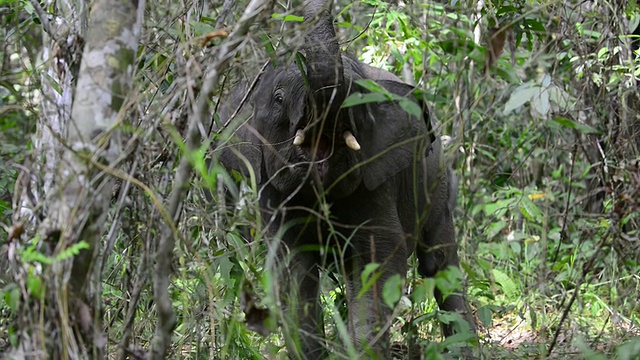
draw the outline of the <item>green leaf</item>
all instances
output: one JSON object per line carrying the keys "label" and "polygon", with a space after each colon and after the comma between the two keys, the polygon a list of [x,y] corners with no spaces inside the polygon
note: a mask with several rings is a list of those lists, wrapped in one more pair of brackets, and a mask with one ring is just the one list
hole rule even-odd
{"label": "green leaf", "polygon": [[19,287],[14,283],[13,283],[6,286],[2,291],[4,294],[4,301],[11,310],[15,312],[18,308],[20,297]]}
{"label": "green leaf", "polygon": [[568,118],[562,117],[557,117],[552,120],[546,123],[551,127],[557,128],[560,127],[564,127],[576,130],[585,134],[600,134],[602,132],[589,126]]}
{"label": "green leaf", "polygon": [[520,107],[531,100],[535,96],[539,94],[541,90],[541,87],[531,84],[526,84],[514,90],[514,91],[505,105],[503,112],[504,116],[510,113],[514,110]]}
{"label": "green leaf", "polygon": [[497,269],[493,269],[492,274],[495,280],[501,287],[505,294],[509,299],[513,299],[517,298],[518,294],[517,286],[510,277],[503,272]]}
{"label": "green leaf", "polygon": [[359,105],[370,103],[378,103],[388,101],[388,97],[384,94],[378,93],[371,93],[365,94],[357,92],[347,97],[341,106],[342,108],[346,108]]}
{"label": "green leaf", "polygon": [[89,249],[90,247],[87,242],[83,240],[75,244],[71,245],[70,247],[62,251],[55,257],[55,261],[60,261],[68,259],[74,256],[79,254],[81,250],[85,249]]}
{"label": "green leaf", "polygon": [[497,235],[507,226],[507,222],[502,220],[500,221],[494,222],[489,225],[487,231],[486,237],[487,239],[491,239]]}
{"label": "green leaf", "polygon": [[540,114],[543,118],[547,115],[550,109],[550,103],[549,99],[550,95],[546,89],[540,92],[538,96],[535,96],[532,102],[533,107],[539,115]]}
{"label": "green leaf", "polygon": [[629,360],[636,359],[640,358],[640,337],[635,337],[622,344],[616,349],[617,359],[622,360]]}
{"label": "green leaf", "polygon": [[492,320],[492,312],[491,308],[487,305],[480,307],[477,311],[478,318],[479,318],[485,328],[490,328]]}
{"label": "green leaf", "polygon": [[523,196],[520,201],[520,208],[519,206],[521,212],[528,220],[537,222],[538,223],[542,223],[543,217],[542,211],[538,207],[537,205],[526,196]]}
{"label": "green leaf", "polygon": [[450,266],[445,269],[437,273],[435,277],[436,285],[440,291],[444,300],[450,295],[461,289],[462,279],[462,274],[459,268],[454,266]]}
{"label": "green leaf", "polygon": [[506,70],[502,68],[498,67],[495,70],[497,75],[501,78],[509,83],[513,84],[517,84],[520,82],[520,78],[518,77],[516,72],[511,69]]}
{"label": "green leaf", "polygon": [[375,283],[381,275],[381,272],[373,273],[379,268],[380,264],[376,263],[370,263],[365,266],[365,268],[361,274],[361,281],[363,285],[357,296],[359,298],[361,298]]}
{"label": "green leaf", "polygon": [[210,33],[216,30],[214,27],[208,24],[196,21],[191,21],[190,24],[191,29],[193,30],[193,34],[197,36]]}
{"label": "green leaf", "polygon": [[403,285],[403,279],[399,274],[395,274],[386,280],[383,286],[382,294],[383,300],[388,307],[393,309],[395,305],[400,299],[402,295]]}
{"label": "green leaf", "polygon": [[629,32],[631,33],[635,32],[636,29],[640,23],[640,13],[635,12],[631,17],[629,21]]}
{"label": "green leaf", "polygon": [[33,270],[34,269],[30,268],[28,273],[27,280],[26,285],[27,283],[27,288],[36,299],[41,300],[44,292],[43,284],[42,279],[38,276],[33,274]]}
{"label": "green leaf", "polygon": [[430,299],[434,291],[436,283],[435,284],[435,279],[431,278],[425,278],[415,287],[411,293],[411,297],[414,304],[419,304],[424,302],[428,299]]}
{"label": "green leaf", "polygon": [[[458,332],[453,335],[449,336],[442,341],[439,345],[441,349],[445,349],[452,345],[452,344],[465,343],[475,338],[477,336],[468,330],[466,331]],[[438,319],[444,323],[456,322],[459,324],[466,323],[458,313],[451,313],[451,319],[447,319],[443,316],[439,316]]]}
{"label": "green leaf", "polygon": [[573,98],[566,92],[562,89],[555,85],[551,85],[547,90],[549,93],[550,101],[558,105],[560,109],[565,111],[572,110],[573,106]]}
{"label": "green leaf", "polygon": [[298,16],[290,14],[284,14],[274,13],[276,14],[272,14],[272,18],[275,19],[281,20],[287,22],[303,22],[304,20],[303,16]]}
{"label": "green leaf", "polygon": [[542,23],[536,19],[525,19],[524,23],[526,27],[530,30],[543,33],[546,33],[547,31]]}
{"label": "green leaf", "polygon": [[511,199],[505,199],[499,200],[493,203],[489,203],[485,204],[483,209],[486,216],[500,216],[513,205],[514,200],[510,198]]}
{"label": "green leaf", "polygon": [[261,32],[260,36],[262,40],[263,45],[267,54],[271,57],[273,62],[274,62],[274,66],[278,66],[276,52],[275,48],[271,42],[271,38],[265,32]]}
{"label": "green leaf", "polygon": [[308,88],[309,86],[307,74],[305,71],[305,67],[304,65],[306,61],[306,59],[302,53],[298,52],[296,52],[295,59],[296,66],[297,66],[303,78],[306,87]]}
{"label": "green leaf", "polygon": [[409,99],[401,97],[398,99],[400,107],[409,114],[413,116],[418,118],[422,118],[422,110],[420,106],[414,102]]}
{"label": "green leaf", "polygon": [[587,360],[605,360],[608,358],[602,353],[598,351],[594,351],[589,344],[585,343],[584,339],[582,337],[578,337],[574,342],[574,346],[582,353],[582,359]]}
{"label": "green leaf", "polygon": [[379,84],[372,80],[368,79],[360,79],[355,81],[358,85],[373,93],[381,93],[390,94],[389,91]]}

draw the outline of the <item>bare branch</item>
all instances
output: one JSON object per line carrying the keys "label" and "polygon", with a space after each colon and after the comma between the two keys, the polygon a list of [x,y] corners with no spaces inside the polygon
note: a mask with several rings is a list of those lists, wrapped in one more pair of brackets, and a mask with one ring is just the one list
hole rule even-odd
{"label": "bare branch", "polygon": [[[211,95],[218,82],[221,72],[235,55],[238,49],[254,20],[266,7],[264,0],[252,0],[247,7],[243,15],[225,43],[220,46],[216,62],[212,64],[206,74],[201,92],[198,97],[193,116],[190,121],[186,141],[186,151],[193,151],[199,147],[201,140],[199,127],[209,116],[209,104]],[[171,335],[176,322],[168,289],[169,283],[171,254],[176,243],[169,223],[162,233],[156,256],[156,269],[154,279],[154,295],[158,310],[158,317],[155,334],[151,346],[150,355],[152,359],[164,359],[171,342]],[[168,211],[174,222],[178,220],[183,198],[185,197],[191,175],[192,166],[187,157],[183,157],[179,165],[176,175],[173,189],[168,202]]]}

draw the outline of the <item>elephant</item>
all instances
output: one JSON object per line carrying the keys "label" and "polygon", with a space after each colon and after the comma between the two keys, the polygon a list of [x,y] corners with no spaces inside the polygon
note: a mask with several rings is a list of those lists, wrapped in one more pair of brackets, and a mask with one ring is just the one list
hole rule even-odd
{"label": "elephant", "polygon": [[[222,99],[218,113],[220,123],[232,123],[220,133],[229,135],[229,139],[219,141],[214,153],[225,167],[254,179],[258,188],[261,215],[270,236],[269,247],[277,248],[277,263],[286,265],[274,267],[283,299],[285,317],[282,325],[288,353],[291,358],[321,359],[326,357],[319,280],[321,271],[338,271],[344,276],[348,314],[347,326],[350,337],[358,350],[383,358],[388,357],[389,327],[392,309],[381,300],[384,283],[396,274],[405,279],[408,268],[407,260],[415,251],[420,276],[429,277],[450,266],[459,267],[452,213],[457,191],[451,167],[445,162],[435,123],[421,93],[392,74],[359,61],[340,50],[330,12],[331,1],[306,0],[304,4],[304,23],[308,28],[303,62],[272,61],[260,75],[253,90],[245,81],[236,85],[227,98]],[[438,289],[434,290],[435,297],[440,309],[460,313],[472,333],[476,331],[475,322],[463,292],[446,296]],[[375,263],[375,282],[372,286],[364,285],[360,275],[369,263]],[[450,337],[455,331],[453,324],[443,324],[443,334]],[[236,110],[241,120],[229,118]]]}

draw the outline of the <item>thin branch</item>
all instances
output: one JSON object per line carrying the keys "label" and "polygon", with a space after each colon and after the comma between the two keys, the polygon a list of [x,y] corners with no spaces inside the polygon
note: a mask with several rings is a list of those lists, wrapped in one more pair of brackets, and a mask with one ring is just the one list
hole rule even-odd
{"label": "thin branch", "polygon": [[602,237],[596,249],[591,256],[583,266],[581,276],[575,286],[574,291],[569,301],[562,314],[559,322],[558,322],[556,330],[546,352],[545,356],[549,357],[553,351],[557,343],[559,336],[563,329],[563,324],[566,320],[571,310],[572,306],[575,302],[581,290],[582,285],[586,283],[590,283],[592,279],[587,280],[587,275],[592,272],[596,260],[601,253],[601,251],[605,245],[613,228],[610,226]]}
{"label": "thin branch", "polygon": [[[201,138],[199,128],[209,116],[209,100],[214,89],[217,85],[220,74],[237,52],[239,45],[243,43],[243,39],[257,16],[265,9],[265,0],[252,0],[247,7],[243,15],[225,43],[219,47],[217,59],[205,76],[201,92],[198,97],[193,116],[190,122],[185,143],[187,152],[193,151],[200,146]],[[175,239],[170,229],[175,224],[167,224],[161,236],[156,255],[156,269],[154,279],[154,297],[157,305],[158,315],[155,334],[151,346],[150,359],[164,359],[171,344],[172,334],[176,321],[168,289],[171,264],[171,257],[175,243]],[[174,186],[168,202],[169,215],[174,222],[178,221],[182,203],[189,185],[192,167],[189,158],[185,156],[181,160],[175,177]]]}
{"label": "thin branch", "polygon": [[36,13],[41,23],[43,29],[54,41],[58,41],[58,38],[49,21],[49,14],[41,7],[40,3],[36,0],[30,0],[31,5],[33,6]]}
{"label": "thin branch", "polygon": [[225,0],[223,7],[217,18],[215,26],[216,30],[217,29],[221,28],[225,21],[232,6],[234,2],[233,0]]}

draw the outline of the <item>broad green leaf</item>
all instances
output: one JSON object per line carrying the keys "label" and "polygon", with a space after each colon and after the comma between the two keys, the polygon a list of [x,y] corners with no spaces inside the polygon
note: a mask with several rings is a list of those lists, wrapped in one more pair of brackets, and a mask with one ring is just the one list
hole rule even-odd
{"label": "broad green leaf", "polygon": [[400,105],[402,109],[411,115],[416,117],[418,118],[422,118],[422,110],[420,106],[414,102],[406,98],[399,98],[398,100]]}
{"label": "broad green leaf", "polygon": [[503,112],[504,116],[510,113],[514,110],[520,107],[531,100],[535,96],[540,93],[541,89],[539,86],[528,84],[528,87],[520,87],[515,90],[514,91],[505,105]]}
{"label": "broad green leaf", "polygon": [[450,295],[460,290],[461,286],[462,274],[459,267],[450,266],[443,270],[438,272],[435,277],[437,287],[440,291],[444,300]]}
{"label": "broad green leaf", "polygon": [[544,33],[546,34],[547,31],[542,23],[536,19],[525,19],[525,23],[528,28],[533,31]]}
{"label": "broad green leaf", "polygon": [[214,27],[208,24],[196,21],[191,21],[190,24],[191,28],[193,31],[194,35],[198,36],[210,33],[216,30]]}
{"label": "broad green leaf", "polygon": [[500,67],[496,67],[498,68],[495,68],[496,74],[501,78],[511,84],[516,84],[520,83],[520,79],[516,73],[512,70],[510,69],[506,70]]}
{"label": "broad green leaf", "polygon": [[635,32],[635,31],[640,23],[640,13],[637,12],[633,14],[629,21],[629,32],[631,33]]}
{"label": "broad green leaf", "polygon": [[491,269],[491,264],[487,261],[483,259],[480,257],[479,256],[476,260],[476,261],[481,269],[485,271],[489,271],[490,267]]}
{"label": "broad green leaf", "polygon": [[479,318],[485,328],[490,328],[492,320],[492,312],[489,306],[487,305],[480,307],[477,311],[478,318]]}
{"label": "broad green leaf", "polygon": [[488,203],[484,205],[484,212],[486,216],[500,216],[505,211],[510,208],[514,201],[513,199],[502,199],[504,200],[499,200],[493,203]]}
{"label": "broad green leaf", "polygon": [[541,115],[542,117],[546,117],[550,109],[550,104],[549,100],[550,94],[546,89],[542,89],[539,95],[534,97],[532,104],[537,113]]}
{"label": "broad green leaf", "polygon": [[370,263],[365,266],[365,268],[361,274],[361,282],[364,284],[370,276],[375,270],[379,268],[380,265],[377,263]]}
{"label": "broad green leaf", "polygon": [[436,283],[435,284],[435,279],[431,278],[425,278],[415,287],[411,293],[411,297],[414,304],[419,304],[424,302],[431,297],[434,291]]}
{"label": "broad green leaf", "polygon": [[636,359],[640,358],[640,337],[636,336],[637,337],[632,338],[619,346],[616,350],[617,359],[622,360],[629,360]]}
{"label": "broad green leaf", "polygon": [[584,339],[580,336],[574,341],[574,345],[581,353],[581,358],[585,360],[605,360],[609,358],[602,353],[598,351],[593,350],[589,344],[585,343]]}
{"label": "broad green leaf", "polygon": [[585,134],[600,134],[600,131],[589,126],[568,118],[562,117],[557,117],[552,120],[546,123],[552,127],[564,127],[574,129],[581,132]]}
{"label": "broad green leaf", "polygon": [[[459,332],[458,332],[448,337],[439,344],[442,350],[446,348],[453,344],[464,343],[468,342],[476,337],[476,335],[468,330]],[[467,324],[458,313],[450,313],[451,317],[448,319],[444,316],[439,316],[438,319],[443,322],[448,320],[447,324],[448,323],[454,322],[458,324]]]}
{"label": "broad green leaf", "polygon": [[543,88],[548,88],[551,84],[551,76],[547,73],[545,73],[542,78],[540,82],[540,83]]}
{"label": "broad green leaf", "polygon": [[566,92],[562,89],[555,85],[551,85],[547,90],[549,94],[550,101],[558,105],[561,110],[572,110],[573,106],[573,98]]}
{"label": "broad green leaf", "polygon": [[393,309],[395,305],[400,299],[402,295],[403,285],[403,279],[399,274],[395,274],[386,280],[383,286],[382,292],[382,296],[383,300],[388,307]]}

